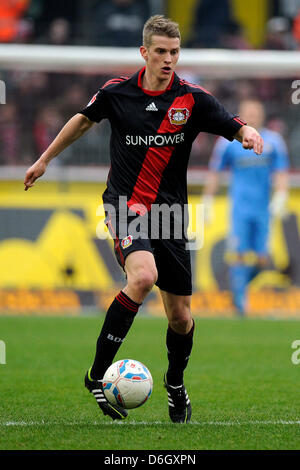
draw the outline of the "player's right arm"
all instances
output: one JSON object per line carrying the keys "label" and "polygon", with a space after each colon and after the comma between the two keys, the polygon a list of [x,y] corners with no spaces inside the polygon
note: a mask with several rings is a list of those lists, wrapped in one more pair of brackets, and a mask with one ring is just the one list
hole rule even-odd
{"label": "player's right arm", "polygon": [[202,198],[202,202],[204,206],[204,218],[205,222],[210,223],[213,221],[214,216],[214,212],[213,208],[214,204],[214,197],[218,190],[219,186],[219,172],[211,169],[208,173],[207,179],[204,190]]}
{"label": "player's right arm", "polygon": [[228,152],[228,146],[229,142],[222,138],[219,138],[215,144],[209,164],[209,169],[206,182],[204,189],[202,198],[202,202],[204,206],[204,218],[205,222],[210,223],[213,221],[214,215],[214,197],[218,190],[219,186],[220,176],[220,172],[226,168],[230,164]]}
{"label": "player's right arm", "polygon": [[273,134],[274,146],[272,154],[273,185],[273,193],[269,208],[272,216],[276,217],[283,218],[288,214],[287,207],[289,184],[289,159],[287,147],[282,137],[278,134]]}
{"label": "player's right arm", "polygon": [[37,161],[27,170],[24,181],[25,191],[32,187],[37,178],[38,178],[44,174],[50,161],[58,155],[65,149],[84,134],[89,129],[93,126],[94,122],[89,119],[81,113],[77,113],[68,121],[50,145]]}

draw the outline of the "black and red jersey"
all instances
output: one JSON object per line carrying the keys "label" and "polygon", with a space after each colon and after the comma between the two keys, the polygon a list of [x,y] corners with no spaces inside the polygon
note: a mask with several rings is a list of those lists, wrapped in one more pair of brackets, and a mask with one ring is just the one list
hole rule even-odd
{"label": "black and red jersey", "polygon": [[229,140],[233,140],[233,136],[245,123],[227,111],[209,92],[197,85],[191,84],[181,79],[174,73],[167,89],[159,92],[142,89],[142,78],[145,67],[130,78],[122,77],[109,80],[91,100],[87,107],[80,112],[93,121],[98,122],[106,118],[110,121],[111,127],[111,166],[106,190],[102,196],[105,203],[113,201],[119,196],[126,196],[128,208],[140,203],[149,211],[153,203],[170,205],[187,203],[187,167],[193,141],[201,131],[223,136]]}

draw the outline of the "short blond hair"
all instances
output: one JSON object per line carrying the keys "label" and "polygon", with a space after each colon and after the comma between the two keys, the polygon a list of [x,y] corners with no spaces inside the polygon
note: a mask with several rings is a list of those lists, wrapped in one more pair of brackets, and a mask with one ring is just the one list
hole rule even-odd
{"label": "short blond hair", "polygon": [[175,22],[168,18],[162,15],[154,15],[147,20],[144,26],[143,31],[143,45],[148,48],[151,44],[153,35],[165,36],[171,38],[177,38],[181,40],[180,30],[179,29],[179,25]]}

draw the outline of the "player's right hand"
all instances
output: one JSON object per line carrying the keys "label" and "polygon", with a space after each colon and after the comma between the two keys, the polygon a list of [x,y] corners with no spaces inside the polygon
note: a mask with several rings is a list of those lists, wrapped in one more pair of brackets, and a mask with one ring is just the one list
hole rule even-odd
{"label": "player's right hand", "polygon": [[286,217],[288,213],[287,208],[287,203],[288,195],[287,191],[283,190],[278,190],[274,192],[273,196],[269,205],[269,209],[272,216],[275,217],[282,219]]}
{"label": "player's right hand", "polygon": [[45,173],[47,164],[43,161],[44,160],[39,159],[27,170],[24,181],[25,191],[26,191],[33,186],[36,179],[43,175]]}

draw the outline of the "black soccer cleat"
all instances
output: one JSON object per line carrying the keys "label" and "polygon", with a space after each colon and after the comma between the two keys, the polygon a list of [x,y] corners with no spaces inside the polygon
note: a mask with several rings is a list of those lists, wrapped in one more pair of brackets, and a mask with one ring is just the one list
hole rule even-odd
{"label": "black soccer cleat", "polygon": [[121,420],[125,419],[128,415],[127,411],[119,406],[110,404],[106,398],[104,394],[101,380],[91,380],[89,377],[89,370],[85,376],[84,382],[86,387],[94,396],[98,404],[104,415],[108,415],[114,420]]}
{"label": "black soccer cleat", "polygon": [[191,404],[187,393],[184,384],[175,387],[168,384],[166,380],[166,374],[164,377],[164,385],[167,391],[168,395],[169,415],[172,422],[177,423],[186,423],[190,422],[192,411]]}

